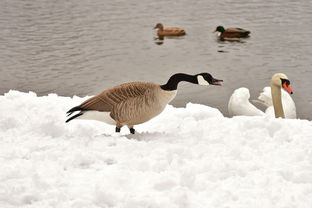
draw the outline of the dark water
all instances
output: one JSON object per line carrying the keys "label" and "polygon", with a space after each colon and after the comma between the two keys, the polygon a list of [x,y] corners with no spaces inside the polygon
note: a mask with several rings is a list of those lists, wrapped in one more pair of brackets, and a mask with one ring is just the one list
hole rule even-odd
{"label": "dark water", "polygon": [[[217,78],[224,79],[224,87],[198,86],[184,83],[180,85],[178,95],[172,103],[176,106],[184,106],[187,102],[200,103],[219,108],[226,116],[228,100],[234,89],[244,86],[250,89],[252,98],[256,98],[263,87],[268,85],[272,74],[279,72],[287,74],[292,83],[297,110],[299,117],[312,119],[312,60],[312,2],[305,0],[294,1],[290,0],[265,1],[261,0],[230,0],[224,1],[202,0],[193,1],[185,0],[180,1],[150,0],[141,1],[137,0],[69,0],[65,1],[57,0],[0,0],[0,95],[11,89],[23,91],[33,91],[42,96],[51,92],[66,96],[78,95],[83,96],[96,94],[109,87],[128,81],[150,81],[164,84],[171,75],[178,72],[192,73],[209,72]],[[219,42],[212,32],[218,24],[227,27],[242,27],[251,31],[251,37],[241,42]],[[162,22],[166,26],[181,26],[189,33],[186,37],[166,39],[159,46],[154,39],[155,33],[152,29],[157,22]]]}

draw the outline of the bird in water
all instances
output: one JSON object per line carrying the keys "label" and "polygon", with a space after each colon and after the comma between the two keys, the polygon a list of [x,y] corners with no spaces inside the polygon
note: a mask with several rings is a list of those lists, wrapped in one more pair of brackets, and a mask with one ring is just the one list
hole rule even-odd
{"label": "bird in water", "polygon": [[69,117],[66,122],[76,119],[98,120],[110,124],[115,125],[116,127],[115,131],[120,133],[121,127],[126,125],[133,135],[135,132],[134,125],[141,124],[151,119],[161,113],[169,102],[173,100],[177,93],[178,84],[182,81],[200,85],[222,85],[223,80],[215,79],[210,73],[203,73],[192,75],[181,73],[177,73],[170,77],[166,84],[161,85],[150,82],[135,82],[125,83],[106,90],[99,94],[87,100],[81,104],[69,110],[67,113]]}
{"label": "bird in water", "polygon": [[221,40],[235,38],[244,38],[249,37],[250,31],[240,28],[228,28],[226,29],[222,26],[218,26],[215,30],[214,32],[218,32],[218,36]]}
{"label": "bird in water", "polygon": [[154,28],[154,29],[158,29],[157,31],[157,35],[161,37],[168,36],[181,36],[186,35],[186,33],[184,29],[183,28],[173,27],[164,28],[163,24],[159,23],[157,23],[155,27]]}
{"label": "bird in water", "polygon": [[282,73],[277,73],[272,76],[271,81],[271,87],[265,87],[259,97],[253,102],[256,103],[263,104],[266,108],[265,112],[262,111],[255,106],[249,101],[250,95],[248,88],[242,88],[236,89],[230,98],[228,105],[228,109],[230,116],[237,116],[241,115],[252,116],[262,116],[266,115],[278,118],[278,117],[285,118],[296,118],[296,108],[295,104],[293,100],[289,94],[292,94],[293,92],[291,88],[290,82],[286,75]]}

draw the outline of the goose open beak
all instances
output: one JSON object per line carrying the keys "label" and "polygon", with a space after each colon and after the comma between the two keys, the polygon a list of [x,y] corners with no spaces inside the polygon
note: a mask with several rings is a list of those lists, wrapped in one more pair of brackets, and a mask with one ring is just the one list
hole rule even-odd
{"label": "goose open beak", "polygon": [[285,81],[282,86],[283,86],[283,87],[289,94],[293,94],[293,92],[290,85],[287,85]]}
{"label": "goose open beak", "polygon": [[223,86],[222,85],[223,80],[213,79],[212,84],[213,85]]}

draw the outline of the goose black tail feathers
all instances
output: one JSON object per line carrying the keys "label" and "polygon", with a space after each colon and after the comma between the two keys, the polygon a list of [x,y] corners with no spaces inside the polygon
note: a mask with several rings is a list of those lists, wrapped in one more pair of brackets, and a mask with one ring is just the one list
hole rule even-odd
{"label": "goose black tail feathers", "polygon": [[71,108],[67,113],[68,115],[66,116],[70,116],[73,112],[78,111],[82,111],[83,109],[79,106],[78,106]]}
{"label": "goose black tail feathers", "polygon": [[[69,116],[73,113],[77,111],[82,111],[83,109],[79,106],[75,106],[77,107],[74,107],[67,112],[68,115],[66,116]],[[72,116],[66,120],[66,123],[84,114],[81,112],[79,112],[79,113]]]}
{"label": "goose black tail feathers", "polygon": [[67,118],[66,123],[84,114],[81,112],[79,113],[74,115],[68,119]]}

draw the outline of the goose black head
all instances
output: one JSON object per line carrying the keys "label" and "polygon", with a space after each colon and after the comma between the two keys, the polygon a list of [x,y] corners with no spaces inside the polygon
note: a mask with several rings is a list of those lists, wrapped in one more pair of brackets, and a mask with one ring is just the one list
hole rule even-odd
{"label": "goose black head", "polygon": [[213,77],[212,76],[211,74],[207,73],[201,73],[196,75],[197,79],[199,85],[217,85],[221,86],[223,81],[224,80],[217,79]]}

